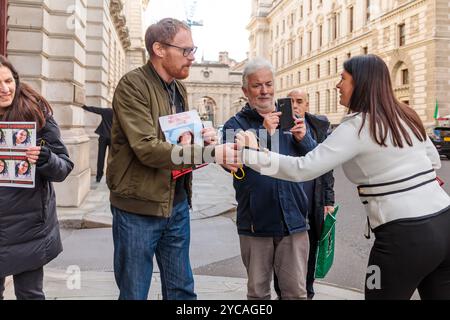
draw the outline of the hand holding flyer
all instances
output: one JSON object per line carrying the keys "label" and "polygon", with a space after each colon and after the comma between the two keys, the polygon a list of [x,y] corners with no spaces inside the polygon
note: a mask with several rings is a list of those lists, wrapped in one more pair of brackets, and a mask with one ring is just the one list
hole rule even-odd
{"label": "hand holding flyer", "polygon": [[203,140],[201,132],[203,125],[197,111],[196,110],[193,110],[185,112],[164,116],[159,118],[161,129],[165,135],[166,141],[172,144],[179,144],[183,141],[186,141],[186,134],[191,134],[191,144],[197,144],[203,147]]}
{"label": "hand holding flyer", "polygon": [[[160,125],[167,142],[176,145],[182,145],[195,144],[203,146],[203,139],[201,131],[202,131],[203,125],[197,111],[192,109],[191,111],[164,116],[159,118]],[[207,164],[202,164],[204,165],[194,166],[191,168],[172,171],[173,180]]]}

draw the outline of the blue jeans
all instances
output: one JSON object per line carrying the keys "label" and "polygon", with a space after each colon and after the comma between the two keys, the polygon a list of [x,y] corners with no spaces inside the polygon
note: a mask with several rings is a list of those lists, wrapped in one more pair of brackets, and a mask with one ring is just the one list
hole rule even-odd
{"label": "blue jeans", "polygon": [[160,272],[162,295],[164,300],[194,300],[198,297],[194,292],[194,281],[189,256],[190,234],[190,225],[189,208],[187,200],[173,207],[171,218],[136,215],[111,206],[113,216],[114,268],[116,282],[120,291],[119,300],[147,300],[153,271],[153,258],[155,254]]}

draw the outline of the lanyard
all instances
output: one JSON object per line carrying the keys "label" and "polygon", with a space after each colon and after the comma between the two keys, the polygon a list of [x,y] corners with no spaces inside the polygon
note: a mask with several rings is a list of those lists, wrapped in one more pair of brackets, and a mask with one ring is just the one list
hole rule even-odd
{"label": "lanyard", "polygon": [[[235,179],[236,178],[237,180],[241,180],[244,179],[245,175],[245,170],[244,172],[243,168],[239,168],[238,171],[238,172],[235,172],[231,171],[231,173]],[[240,171],[241,173],[240,177],[237,173]]]}

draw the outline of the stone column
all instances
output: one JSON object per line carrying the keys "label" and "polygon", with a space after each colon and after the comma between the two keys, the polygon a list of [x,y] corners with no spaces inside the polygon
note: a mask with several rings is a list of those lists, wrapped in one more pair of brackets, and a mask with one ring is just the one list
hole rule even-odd
{"label": "stone column", "polygon": [[143,65],[147,60],[147,56],[145,47],[143,27],[143,12],[148,5],[148,1],[136,0],[128,0],[124,2],[124,13],[127,19],[127,25],[129,29],[130,34],[130,38],[131,44],[127,51],[126,55],[127,59],[127,69],[132,70]]}
{"label": "stone column", "polygon": [[10,1],[9,20],[10,35],[9,56],[13,64],[18,68],[23,80],[29,83],[47,99],[54,109],[54,116],[60,127],[63,139],[67,146],[72,160],[75,164],[74,169],[65,182],[55,184],[58,206],[79,206],[90,189],[89,148],[89,138],[83,128],[83,110],[77,107],[84,103],[85,89],[85,73],[86,55],[85,51],[86,37],[86,0],[72,0],[50,1],[31,0],[25,1]]}

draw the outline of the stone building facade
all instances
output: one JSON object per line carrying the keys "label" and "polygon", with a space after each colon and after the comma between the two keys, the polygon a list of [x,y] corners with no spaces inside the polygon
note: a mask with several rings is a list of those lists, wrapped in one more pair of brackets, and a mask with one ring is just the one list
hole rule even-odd
{"label": "stone building facade", "polygon": [[56,185],[58,206],[79,206],[90,189],[91,168],[95,170],[98,136],[93,132],[100,121],[99,116],[88,113],[78,107],[84,104],[110,108],[115,87],[123,74],[129,70],[146,62],[143,40],[142,14],[148,4],[148,0],[30,0],[24,1],[10,0],[8,11],[8,57],[17,68],[23,79],[43,94],[53,107],[56,120],[61,128],[63,138],[75,163],[74,170],[65,182]]}
{"label": "stone building facade", "polygon": [[372,53],[381,56],[388,65],[397,97],[412,106],[418,113],[427,126],[435,122],[433,116],[437,100],[441,114],[450,114],[450,22],[450,2],[446,0],[258,0],[252,0],[252,15],[248,27],[250,34],[250,57],[263,56],[272,62],[276,70],[276,87],[278,96],[284,96],[292,89],[301,87],[307,91],[310,101],[310,111],[319,114],[326,114],[334,124],[338,123],[346,109],[338,103],[338,93],[335,87],[342,69],[343,61],[354,55]]}
{"label": "stone building facade", "polygon": [[186,85],[188,94],[188,101],[190,109],[197,109],[203,121],[210,121],[216,127],[223,124],[233,115],[242,108],[246,101],[242,91],[242,68],[243,64],[230,59],[227,52],[221,52],[219,55],[219,61],[213,62],[203,61],[192,65],[189,78],[184,81]]}

